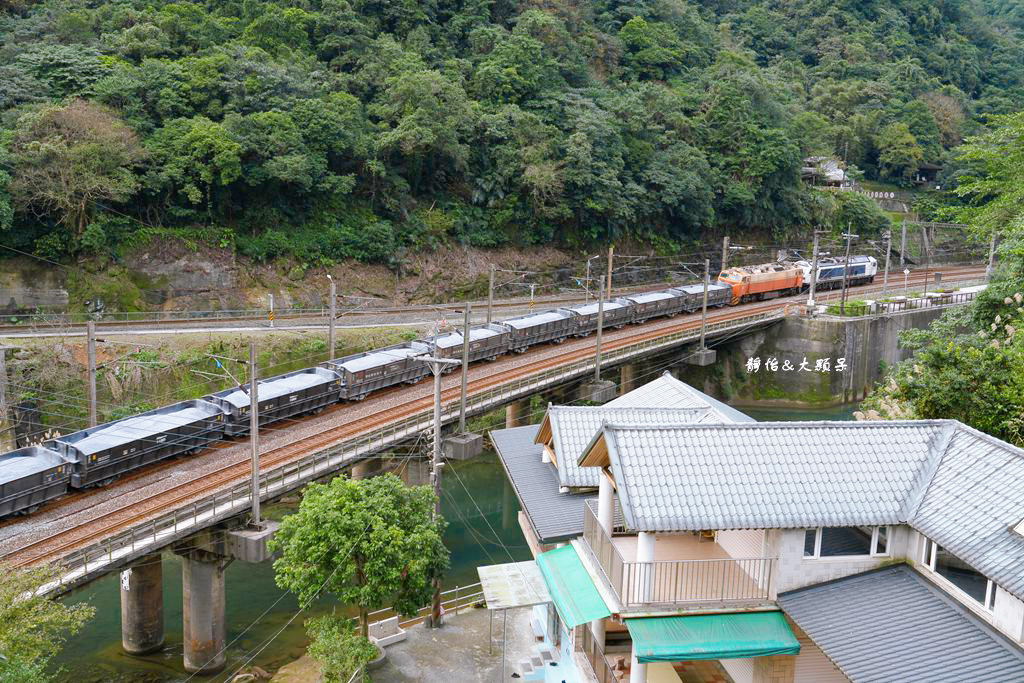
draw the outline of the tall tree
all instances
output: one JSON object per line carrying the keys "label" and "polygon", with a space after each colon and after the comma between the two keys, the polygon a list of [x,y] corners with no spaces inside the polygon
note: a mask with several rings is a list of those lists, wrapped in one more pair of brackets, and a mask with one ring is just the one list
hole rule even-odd
{"label": "tall tree", "polygon": [[907,182],[919,168],[924,159],[924,152],[918,144],[917,140],[906,124],[901,122],[889,124],[882,129],[876,139],[876,144],[879,151],[878,161],[883,175],[888,178],[901,182]]}
{"label": "tall tree", "polygon": [[399,613],[412,616],[432,598],[432,582],[448,565],[449,554],[442,541],[444,521],[432,518],[435,497],[430,486],[406,487],[398,477],[387,474],[369,479],[354,480],[339,476],[327,484],[312,484],[306,489],[298,512],[285,518],[271,546],[282,553],[274,564],[277,585],[296,594],[303,604],[310,602],[321,590],[334,594],[341,602],[354,605],[359,609],[363,636],[367,635],[367,613],[390,604]]}
{"label": "tall tree", "polygon": [[97,202],[122,202],[128,200],[140,185],[133,170],[144,156],[134,133],[108,108],[82,100],[74,100],[63,106],[48,107],[20,118],[12,142],[10,154],[14,167],[9,189],[17,209],[43,217],[49,217],[63,224],[77,236],[84,231]]}
{"label": "tall tree", "polygon": [[959,218],[986,235],[999,234],[1010,238],[1006,247],[1015,249],[1018,268],[1024,269],[1020,264],[1024,263],[1024,111],[1017,114],[993,118],[993,130],[972,138],[958,150],[960,159],[967,167],[955,191],[957,195],[969,201],[969,205],[961,210]]}

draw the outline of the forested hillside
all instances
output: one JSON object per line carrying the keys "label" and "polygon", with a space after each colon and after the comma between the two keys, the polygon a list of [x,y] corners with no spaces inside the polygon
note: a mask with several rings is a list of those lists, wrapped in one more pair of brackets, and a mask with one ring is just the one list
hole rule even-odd
{"label": "forested hillside", "polygon": [[992,114],[1018,111],[1024,103],[1024,64],[1019,3],[1003,0],[802,1],[760,0],[649,1],[575,0],[208,0],[204,2],[3,0],[0,43],[0,242],[50,258],[67,258],[83,251],[119,251],[151,235],[172,233],[231,246],[259,260],[287,253],[312,264],[347,258],[388,263],[404,252],[452,241],[478,245],[560,243],[572,246],[625,236],[667,244],[735,230],[782,236],[817,224],[854,225],[869,233],[885,222],[873,205],[858,196],[817,194],[800,183],[799,166],[806,155],[837,155],[869,177],[904,184],[922,163],[942,164],[953,180],[951,151]]}

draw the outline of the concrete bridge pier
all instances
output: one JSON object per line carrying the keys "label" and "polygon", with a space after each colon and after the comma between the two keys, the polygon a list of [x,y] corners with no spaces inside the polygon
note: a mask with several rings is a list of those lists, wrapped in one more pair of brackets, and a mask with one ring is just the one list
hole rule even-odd
{"label": "concrete bridge pier", "polygon": [[636,388],[637,374],[641,374],[638,360],[621,366],[620,371],[619,395],[623,395]]}
{"label": "concrete bridge pier", "polygon": [[379,458],[366,458],[355,463],[351,466],[350,477],[352,480],[369,478],[378,472],[381,468],[381,462]]}
{"label": "concrete bridge pier", "polygon": [[506,409],[506,428],[522,426],[529,424],[530,410],[530,399],[522,399],[507,404]]}
{"label": "concrete bridge pier", "polygon": [[609,380],[595,380],[581,385],[579,389],[579,398],[597,405],[606,403],[616,397],[616,387],[615,383]]}
{"label": "concrete bridge pier", "polygon": [[159,553],[145,556],[128,568],[122,571],[120,577],[120,600],[123,650],[132,655],[143,655],[159,650],[163,646],[164,638],[162,575],[162,559]]}
{"label": "concrete bridge pier", "polygon": [[182,557],[183,623],[184,667],[187,672],[209,674],[218,672],[225,666],[226,656],[224,651],[226,627],[225,620],[225,590],[224,571],[231,560],[219,555],[203,550],[191,550],[179,553]]}
{"label": "concrete bridge pier", "polygon": [[407,486],[415,486],[427,484],[430,480],[430,463],[425,459],[419,459],[411,458],[406,460],[400,467],[398,472],[400,477]]}

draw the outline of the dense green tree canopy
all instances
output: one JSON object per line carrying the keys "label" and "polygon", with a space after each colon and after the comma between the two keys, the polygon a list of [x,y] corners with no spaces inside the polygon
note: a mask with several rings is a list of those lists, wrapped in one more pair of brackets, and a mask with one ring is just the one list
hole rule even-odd
{"label": "dense green tree canopy", "polygon": [[906,347],[918,349],[913,358],[892,368],[882,385],[863,403],[868,416],[896,419],[957,419],[980,430],[1019,446],[1024,446],[1024,371],[1024,296],[1018,287],[1024,284],[1019,278],[995,282],[985,296],[970,309],[959,309],[948,312],[927,330],[912,330],[900,339]]}
{"label": "dense green tree canopy", "polygon": [[[351,257],[386,261],[397,246],[422,247],[424,211],[436,217],[430,241],[458,240],[482,246],[557,241],[570,245],[627,236],[694,240],[710,229],[783,234],[837,221],[798,179],[805,154],[838,155],[870,177],[906,183],[921,163],[945,165],[962,138],[981,131],[989,116],[1016,112],[1024,103],[1020,3],[1007,0],[835,2],[831,0],[659,0],[644,3],[447,0],[384,2],[365,0],[112,0],[43,0],[8,3],[0,24],[0,162],[0,227],[14,246],[58,256],[84,248],[117,249],[117,239],[84,228],[111,213],[170,228],[227,227],[244,252],[266,259],[285,251],[311,262]],[[39,122],[86,107],[104,114],[107,132],[128,143],[100,169]],[[106,196],[64,188],[87,208],[28,200],[30,176],[82,158],[80,180],[106,178]],[[387,247],[362,250],[359,234],[370,226]]]}
{"label": "dense green tree canopy", "polygon": [[327,484],[311,484],[305,491],[298,512],[285,518],[271,544],[282,553],[274,564],[277,585],[294,593],[306,605],[321,591],[332,593],[342,602],[359,608],[365,637],[367,611],[392,605],[400,614],[413,615],[431,599],[432,581],[448,566],[448,552],[442,542],[443,520],[432,518],[435,497],[430,486],[407,487],[397,476],[388,474],[360,481],[338,476]]}

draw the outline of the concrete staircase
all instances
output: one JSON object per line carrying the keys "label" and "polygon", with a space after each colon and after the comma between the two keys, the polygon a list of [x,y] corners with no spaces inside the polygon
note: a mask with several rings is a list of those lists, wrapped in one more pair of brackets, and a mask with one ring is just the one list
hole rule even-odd
{"label": "concrete staircase", "polygon": [[523,681],[543,681],[545,676],[545,671],[550,662],[555,661],[555,651],[549,647],[543,647],[535,650],[528,659],[521,660],[518,664],[516,670]]}

